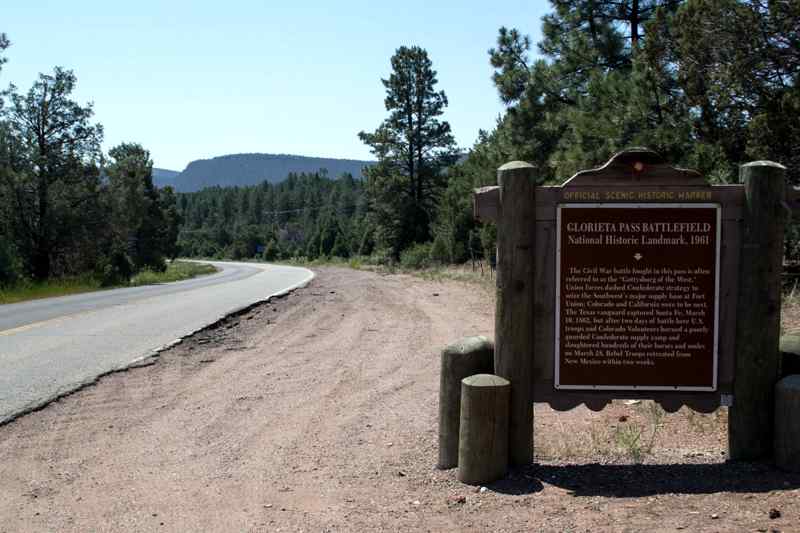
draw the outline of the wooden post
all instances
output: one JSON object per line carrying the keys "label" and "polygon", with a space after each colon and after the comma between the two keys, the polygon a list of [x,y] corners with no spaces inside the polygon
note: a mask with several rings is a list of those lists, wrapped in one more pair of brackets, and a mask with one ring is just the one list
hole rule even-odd
{"label": "wooden post", "polygon": [[477,374],[463,379],[461,387],[461,413],[457,478],[466,484],[485,484],[504,477],[508,468],[508,427],[510,384],[506,379],[490,374]]}
{"label": "wooden post", "polygon": [[778,467],[789,471],[800,472],[800,374],[784,377],[776,386],[775,391],[775,462]]}
{"label": "wooden post", "polygon": [[780,377],[780,358],[779,353],[782,261],[784,238],[784,227],[789,208],[785,202],[785,167],[773,162],[759,161],[743,165],[740,170],[740,179],[745,188],[745,200],[737,312],[736,365],[734,383],[734,402],[729,413],[729,458],[733,460],[749,460],[767,457],[773,453],[774,421],[774,387]]}
{"label": "wooden post", "polygon": [[534,167],[528,163],[516,161],[505,164],[498,169],[499,201],[499,210],[497,222],[497,283],[494,369],[496,374],[511,381],[509,452],[510,463],[518,466],[530,464],[533,458],[533,408],[532,377],[534,337],[534,300],[535,198],[536,174]]}
{"label": "wooden post", "polygon": [[781,377],[798,374],[800,374],[800,336],[794,335],[783,335],[780,340],[781,364]]}
{"label": "wooden post", "polygon": [[439,451],[438,468],[445,469],[455,467],[458,463],[459,432],[462,379],[475,374],[484,374],[492,372],[494,347],[493,343],[484,336],[473,336],[464,338],[446,347],[441,354],[440,392],[439,401]]}

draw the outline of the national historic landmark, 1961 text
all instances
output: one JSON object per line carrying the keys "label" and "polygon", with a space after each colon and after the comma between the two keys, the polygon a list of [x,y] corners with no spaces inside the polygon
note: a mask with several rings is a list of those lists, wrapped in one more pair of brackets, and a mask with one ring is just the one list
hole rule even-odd
{"label": "national historic landmark, 1961 text", "polygon": [[716,390],[720,222],[720,210],[717,204],[584,204],[558,205],[556,357],[554,386],[561,389],[587,389]]}

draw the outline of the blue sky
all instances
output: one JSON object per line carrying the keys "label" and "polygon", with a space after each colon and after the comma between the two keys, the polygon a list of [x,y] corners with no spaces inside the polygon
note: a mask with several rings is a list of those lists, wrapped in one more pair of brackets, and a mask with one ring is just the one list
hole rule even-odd
{"label": "blue sky", "polygon": [[356,135],[361,130],[373,130],[385,118],[384,89],[379,79],[388,77],[390,56],[401,44],[426,47],[450,104],[443,117],[451,123],[458,145],[469,149],[481,128],[490,130],[503,107],[492,84],[487,50],[494,45],[499,26],[517,27],[538,42],[541,16],[549,9],[546,1],[504,1],[501,9],[486,1],[410,1],[395,3],[377,1],[297,2],[215,1],[160,1],[116,2],[83,0],[30,2],[11,0],[4,2],[0,27],[13,44],[5,53],[9,60],[0,74],[0,87],[12,82],[25,92],[40,72],[49,72],[57,65],[72,69],[78,77],[77,100],[94,102],[97,121],[105,125],[105,150],[123,141],[139,142],[150,150],[156,166],[181,171],[190,160],[231,153],[260,152],[366,159],[372,156]]}

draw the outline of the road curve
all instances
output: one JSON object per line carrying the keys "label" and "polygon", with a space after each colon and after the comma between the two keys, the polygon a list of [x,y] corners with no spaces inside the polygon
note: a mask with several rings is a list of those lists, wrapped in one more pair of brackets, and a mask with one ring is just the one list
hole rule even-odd
{"label": "road curve", "polygon": [[101,374],[126,366],[236,310],[307,283],[313,278],[313,272],[303,268],[253,263],[210,262],[222,270],[216,274],[174,283],[111,290],[12,304],[0,305],[0,424],[95,379]]}

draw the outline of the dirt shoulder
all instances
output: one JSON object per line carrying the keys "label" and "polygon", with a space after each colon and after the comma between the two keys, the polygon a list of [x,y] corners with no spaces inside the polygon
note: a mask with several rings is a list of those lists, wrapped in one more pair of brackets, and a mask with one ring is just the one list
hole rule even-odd
{"label": "dirt shoulder", "polygon": [[436,471],[439,349],[463,335],[494,333],[492,296],[477,285],[323,267],[309,287],[236,317],[163,353],[152,365],[105,377],[97,384],[0,428],[0,531],[310,531],[424,530],[443,531],[676,531],[800,531],[800,476],[781,473],[767,465],[724,464],[725,411],[706,416],[684,411],[669,416],[647,402],[634,405],[616,404],[598,414],[581,408],[557,414],[543,406],[536,406],[536,464],[481,492],[456,482],[454,470]]}

